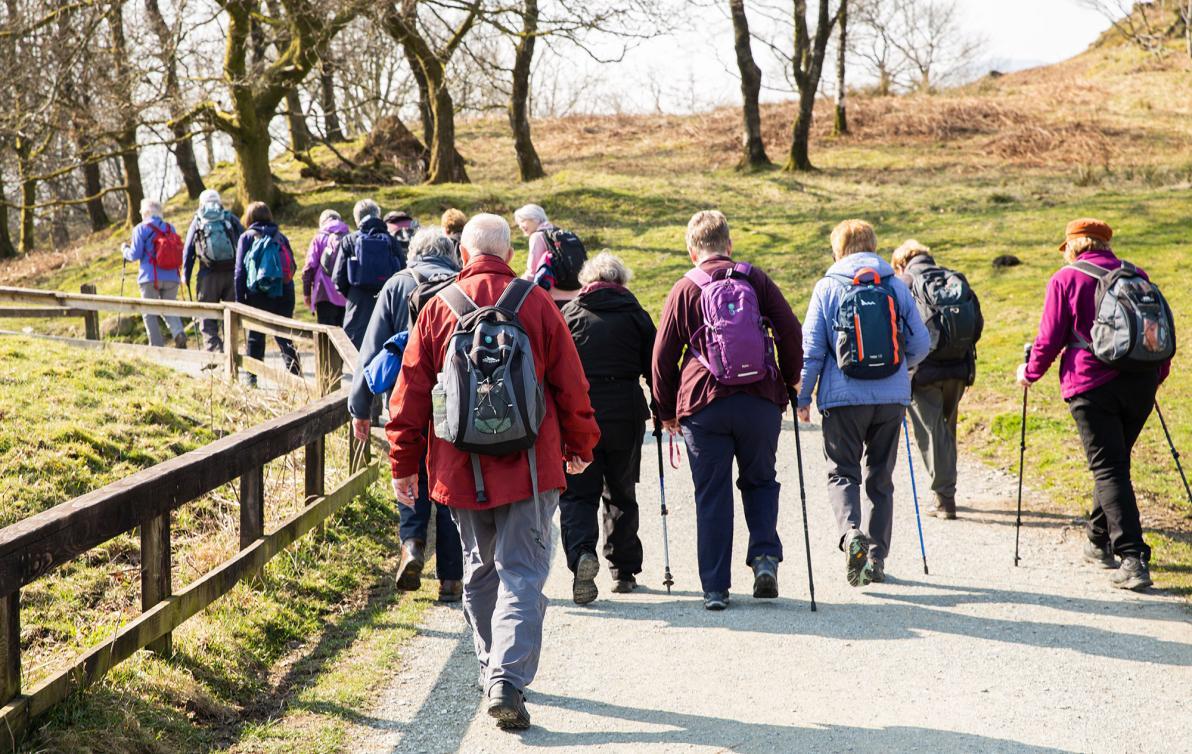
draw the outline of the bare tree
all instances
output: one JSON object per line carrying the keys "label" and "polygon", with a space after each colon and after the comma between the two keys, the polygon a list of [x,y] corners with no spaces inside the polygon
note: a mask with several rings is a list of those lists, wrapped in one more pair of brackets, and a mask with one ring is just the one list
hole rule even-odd
{"label": "bare tree", "polygon": [[[177,55],[180,29],[171,29],[160,9],[158,0],[144,0],[147,21],[157,42],[156,47],[163,71],[164,95],[171,118],[178,118],[185,113],[182,89],[178,74]],[[189,197],[196,200],[205,188],[197,163],[190,128],[176,121],[170,128],[174,138],[172,150]],[[175,23],[180,26],[186,12],[186,3],[180,3]]]}
{"label": "bare tree", "polygon": [[898,33],[892,37],[892,44],[908,63],[915,75],[915,90],[927,93],[957,74],[969,68],[984,46],[984,39],[966,34],[963,28],[957,0],[891,0],[898,25]]}
{"label": "bare tree", "polygon": [[1192,0],[1150,0],[1146,2],[1135,2],[1131,0],[1080,0],[1080,4],[1102,14],[1123,39],[1152,54],[1161,55],[1165,52],[1165,41],[1177,31],[1178,25],[1182,24],[1188,54],[1192,57],[1192,29],[1188,28],[1192,20]]}
{"label": "bare tree", "polygon": [[115,135],[124,174],[125,190],[127,199],[126,224],[131,227],[140,221],[140,205],[145,195],[139,161],[138,132],[140,120],[135,103],[133,88],[138,77],[130,63],[131,58],[124,27],[123,7],[125,0],[110,0],[106,12],[113,70],[115,77],[113,93],[118,112],[119,126]]}
{"label": "bare tree", "polygon": [[879,96],[890,96],[901,84],[907,69],[907,62],[894,44],[894,38],[899,32],[893,4],[888,0],[852,0],[854,23],[849,52],[859,59],[870,76],[876,80],[875,91]]}
{"label": "bare tree", "polygon": [[834,13],[830,8],[830,0],[817,0],[816,23],[813,36],[809,28],[807,14],[807,0],[793,0],[794,44],[792,59],[792,72],[799,94],[798,111],[792,127],[792,139],[789,157],[783,169],[789,171],[806,171],[814,169],[809,157],[809,142],[815,101],[822,72],[828,41],[840,11],[839,6]]}
{"label": "bare tree", "polygon": [[320,51],[319,76],[319,104],[323,119],[323,135],[327,140],[336,142],[344,141],[346,137],[340,120],[336,97],[335,84],[335,75],[337,70],[329,46]]}
{"label": "bare tree", "polygon": [[9,205],[6,194],[3,165],[0,165],[0,259],[8,258],[16,256],[17,252],[10,233],[9,222]]}
{"label": "bare tree", "polygon": [[848,0],[841,0],[838,24],[839,29],[837,47],[835,108],[834,131],[835,135],[844,135],[848,133],[846,94],[846,59],[848,48]]}
{"label": "bare tree", "polygon": [[759,99],[762,82],[762,72],[753,55],[748,20],[743,0],[729,0],[729,7],[734,33],[734,47],[741,80],[743,124],[744,128],[742,140],[744,152],[739,167],[743,169],[759,169],[773,165],[766,153],[762,134]]}

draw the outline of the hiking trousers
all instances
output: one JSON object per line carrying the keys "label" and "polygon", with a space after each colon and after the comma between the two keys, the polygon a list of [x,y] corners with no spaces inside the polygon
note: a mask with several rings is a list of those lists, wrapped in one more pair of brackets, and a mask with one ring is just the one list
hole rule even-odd
{"label": "hiking trousers", "polygon": [[775,462],[783,409],[769,400],[745,394],[734,394],[716,400],[680,422],[687,447],[695,492],[698,562],[703,591],[728,591],[731,585],[731,571],[734,507],[732,476],[734,457],[738,468],[737,486],[740,491],[749,534],[745,563],[750,566],[758,556],[772,556],[782,560],[782,545],[776,529],[780,488],[776,475]]}
{"label": "hiking trousers", "polygon": [[376,304],[378,293],[358,287],[353,287],[348,290],[344,318],[342,326],[351,341],[359,349],[363,342],[371,316]]}
{"label": "hiking trousers", "polygon": [[602,510],[606,540],[602,551],[610,566],[610,574],[614,580],[626,579],[642,572],[643,546],[638,536],[639,509],[635,490],[639,477],[644,424],[640,420],[600,422],[601,437],[593,452],[593,462],[582,474],[566,476],[568,485],[560,499],[560,518],[562,542],[569,569],[574,573],[580,555],[584,552],[596,553],[600,532],[600,514]]}
{"label": "hiking trousers", "polygon": [[955,498],[957,482],[957,432],[958,407],[968,384],[965,379],[948,379],[921,385],[914,385],[912,391],[912,404],[909,409],[910,422],[927,471],[931,478],[931,488],[938,499],[951,501]]}
{"label": "hiking trousers", "polygon": [[1109,543],[1118,556],[1136,556],[1149,561],[1150,548],[1144,541],[1137,502],[1131,478],[1131,457],[1132,449],[1153,408],[1157,389],[1157,375],[1150,373],[1123,373],[1110,382],[1073,397],[1068,401],[1069,410],[1076,423],[1094,481],[1093,504],[1086,530],[1089,540],[1099,545]]}
{"label": "hiking trousers", "polygon": [[[452,508],[452,514],[460,533],[464,557],[463,602],[465,616],[473,631],[474,645],[486,694],[497,682],[504,681],[523,691],[535,677],[540,659],[544,617],[548,602],[543,590],[550,569],[552,544],[550,527],[559,499],[559,490],[541,491],[538,505],[531,499],[483,510]],[[542,533],[541,544],[537,541],[533,529]]]}
{"label": "hiking trousers", "polygon": [[[292,317],[294,312],[295,298],[293,283],[283,286],[283,294],[279,297],[271,297],[262,293],[250,293],[245,303],[249,306],[274,314],[286,317]],[[293,374],[301,376],[299,357],[292,341],[286,338],[276,337],[275,340],[282,355],[285,368]],[[264,360],[266,333],[249,330],[246,336],[246,353],[249,357],[259,360]],[[250,383],[255,384],[255,379],[250,379]]]}
{"label": "hiking trousers", "polygon": [[[196,297],[199,302],[208,303],[230,302],[235,300],[234,270],[218,270],[200,267],[196,277]],[[221,331],[222,319],[202,319],[200,328],[202,335],[205,349],[210,352],[219,352],[223,350]]]}
{"label": "hiking trousers", "polygon": [[433,502],[429,495],[428,474],[424,460],[419,469],[418,494],[413,507],[400,505],[400,538],[403,543],[410,540],[420,541],[425,544],[428,540],[429,529],[432,517],[436,527],[436,573],[438,580],[461,580],[463,575],[462,549],[458,530],[448,507]]}
{"label": "hiking trousers", "polygon": [[[894,487],[892,477],[898,456],[898,444],[905,408],[899,404],[880,404],[835,407],[823,411],[822,433],[825,457],[828,462],[828,498],[836,516],[839,534],[838,547],[843,549],[844,539],[851,529],[857,528],[871,540],[870,556],[884,560],[888,555],[892,536]],[[864,482],[866,502],[862,503],[861,488]]]}
{"label": "hiking trousers", "polygon": [[[160,327],[160,323],[163,319],[173,338],[184,332],[184,326],[181,318],[176,316],[163,316],[147,313],[142,316],[150,345],[156,347],[163,347],[165,343]],[[143,299],[177,301],[179,282],[160,282],[156,287],[152,281],[140,284]]]}

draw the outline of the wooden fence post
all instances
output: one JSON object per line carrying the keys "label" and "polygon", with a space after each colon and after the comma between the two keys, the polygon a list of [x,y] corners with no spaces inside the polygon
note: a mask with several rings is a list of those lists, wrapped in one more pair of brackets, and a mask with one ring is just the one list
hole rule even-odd
{"label": "wooden fence post", "polygon": [[240,335],[240,323],[237,313],[230,307],[225,307],[223,314],[224,324],[224,338],[225,370],[227,379],[232,383],[238,378],[238,366],[237,359]]}
{"label": "wooden fence post", "polygon": [[21,692],[20,622],[19,615],[20,591],[16,590],[0,599],[0,705],[6,704]]}
{"label": "wooden fence post", "polygon": [[316,366],[316,380],[320,397],[324,397],[338,390],[342,381],[343,367],[343,359],[335,348],[328,334],[317,330],[314,334]]}
{"label": "wooden fence post", "polygon": [[[170,519],[171,515],[169,511],[143,522],[140,528],[141,552],[141,599],[143,612],[148,610],[172,594],[171,535]],[[172,634],[168,633],[146,645],[147,649],[164,657],[172,655]]]}
{"label": "wooden fence post", "polygon": [[263,536],[264,530],[264,466],[248,470],[241,476],[240,499],[240,548],[244,549]]}
{"label": "wooden fence post", "polygon": [[[100,338],[99,315],[97,311],[91,311],[84,314],[85,336],[86,340],[98,341]],[[88,283],[81,285],[80,292],[84,294],[96,294],[96,285]]]}

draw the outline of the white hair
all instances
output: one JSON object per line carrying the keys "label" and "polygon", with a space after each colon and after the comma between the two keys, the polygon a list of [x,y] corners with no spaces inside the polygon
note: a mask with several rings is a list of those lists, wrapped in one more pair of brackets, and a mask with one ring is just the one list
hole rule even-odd
{"label": "white hair", "polygon": [[342,217],[336,210],[328,208],[322,211],[319,218],[319,226],[320,228],[332,221],[342,221]]}
{"label": "white hair", "polygon": [[452,260],[458,262],[455,244],[437,225],[420,229],[410,240],[408,251],[410,259],[438,257]]}
{"label": "white hair", "polygon": [[582,286],[597,282],[608,282],[623,286],[627,284],[632,277],[632,273],[616,255],[604,250],[585,262],[577,278]]}
{"label": "white hair", "polygon": [[214,189],[206,189],[199,195],[199,202],[200,206],[211,204],[218,204],[222,206],[222,200],[219,191]]}
{"label": "white hair", "polygon": [[490,255],[503,257],[511,251],[510,226],[504,218],[490,213],[475,214],[465,225],[461,237],[461,247],[473,255]]}
{"label": "white hair", "polygon": [[543,207],[536,204],[526,204],[515,211],[514,216],[515,221],[530,220],[540,224],[548,222],[548,218]]}
{"label": "white hair", "polygon": [[353,212],[353,216],[355,221],[358,226],[363,223],[366,219],[379,217],[381,213],[379,205],[373,199],[364,199],[359,201],[354,205]]}
{"label": "white hair", "polygon": [[145,198],[141,200],[140,210],[142,217],[147,219],[151,217],[160,217],[163,212],[163,208],[161,202],[155,199],[149,198]]}

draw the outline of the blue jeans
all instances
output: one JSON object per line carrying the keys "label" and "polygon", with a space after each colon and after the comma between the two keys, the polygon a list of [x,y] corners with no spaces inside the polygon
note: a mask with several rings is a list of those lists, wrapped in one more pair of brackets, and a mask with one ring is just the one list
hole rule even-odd
{"label": "blue jeans", "polygon": [[780,488],[776,478],[775,462],[782,415],[780,407],[766,399],[737,393],[715,401],[681,422],[695,488],[698,559],[703,591],[726,591],[730,588],[734,508],[732,473],[734,457],[739,469],[737,486],[740,491],[749,534],[746,562],[749,566],[759,556],[772,556],[782,560],[782,545],[776,529]]}
{"label": "blue jeans", "polygon": [[419,470],[419,491],[414,508],[400,505],[400,537],[402,541],[417,540],[426,543],[433,510],[436,526],[436,571],[438,580],[463,580],[463,559],[460,535],[448,507],[432,502],[429,496],[429,487],[427,470],[424,463]]}

